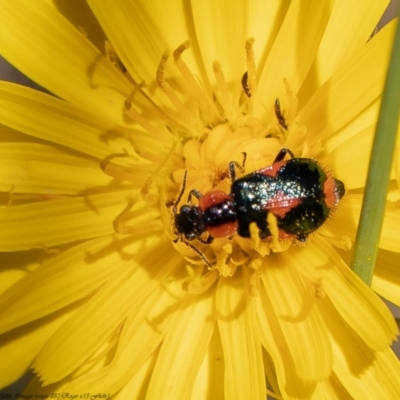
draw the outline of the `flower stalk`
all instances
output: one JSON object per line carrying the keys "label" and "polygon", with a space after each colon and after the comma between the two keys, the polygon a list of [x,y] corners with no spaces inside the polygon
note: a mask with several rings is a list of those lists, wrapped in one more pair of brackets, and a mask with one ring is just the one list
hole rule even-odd
{"label": "flower stalk", "polygon": [[370,163],[364,195],[364,200],[361,212],[351,263],[351,268],[366,284],[371,285],[378,251],[378,247],[385,213],[386,198],[389,184],[392,162],[398,127],[400,103],[400,76],[398,72],[400,68],[400,31],[397,27],[382,101],[381,108],[371,154]]}

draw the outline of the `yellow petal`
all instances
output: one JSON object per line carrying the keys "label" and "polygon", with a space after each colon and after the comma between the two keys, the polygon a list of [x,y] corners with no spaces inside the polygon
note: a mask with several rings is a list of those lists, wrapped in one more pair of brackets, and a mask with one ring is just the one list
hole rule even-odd
{"label": "yellow petal", "polygon": [[134,376],[120,391],[113,395],[112,399],[115,400],[138,399],[145,399],[148,385],[154,366],[156,360],[158,355],[158,351],[155,351],[142,366],[138,372]]}
{"label": "yellow petal", "polygon": [[[144,7],[152,18],[156,23],[158,29],[161,33],[164,41],[168,44],[169,48],[173,50],[175,49],[186,40],[191,40],[191,45],[190,50],[184,53],[184,58],[185,62],[189,67],[193,74],[197,76],[202,83],[207,81],[205,72],[205,68],[211,70],[212,65],[203,65],[199,49],[199,44],[195,35],[195,30],[192,18],[194,3],[190,5],[185,3],[180,0],[169,0],[167,9],[162,2],[156,1],[142,1]],[[151,65],[151,69],[147,73],[154,72],[155,65]],[[162,54],[160,53],[157,59],[159,63]]]}
{"label": "yellow petal", "polygon": [[211,400],[224,398],[224,372],[225,368],[222,345],[218,330],[216,329],[213,334],[205,357],[198,373],[193,387],[192,400]]}
{"label": "yellow petal", "polygon": [[42,385],[42,383],[37,376],[34,376],[29,383],[24,389],[21,397],[26,396],[25,398],[34,398],[35,396],[38,398],[50,398],[51,395],[55,393],[61,393],[62,388],[62,384],[59,382],[45,386]]}
{"label": "yellow petal", "polygon": [[[362,205],[362,195],[350,193],[347,193],[345,197],[342,200],[337,210],[327,226],[330,232],[337,236],[341,236],[344,235],[354,240],[356,234],[357,226]],[[398,227],[400,226],[400,210],[397,206],[397,202],[387,202],[379,247],[394,252],[399,252],[399,231]],[[390,198],[392,195],[397,196],[398,192],[396,188],[395,190],[389,190],[388,197]]]}
{"label": "yellow petal", "polygon": [[[120,257],[119,251],[123,251],[133,256],[140,247],[140,243],[125,245],[110,237],[106,237],[82,243],[48,260],[42,265],[23,279],[21,279],[0,297],[0,331],[4,332],[52,313],[87,296],[109,279],[122,270],[127,268],[127,260]],[[130,238],[131,243],[137,238]],[[97,255],[104,253],[101,257]]]}
{"label": "yellow petal", "polygon": [[[159,243],[153,242],[133,261],[131,266],[127,268],[104,284],[100,290],[96,292],[86,306],[82,308],[64,325],[53,335],[36,359],[34,366],[35,370],[44,382],[51,383],[63,378],[73,371],[87,359],[105,341],[118,329],[130,313],[141,306],[143,300],[158,286],[160,281],[166,278],[179,264],[182,258],[178,253],[173,252],[169,242]],[[165,258],[160,259],[159,254],[166,254]],[[59,362],[62,357],[63,363]]]}
{"label": "yellow petal", "polygon": [[339,65],[343,64],[363,46],[372,33],[387,6],[387,0],[370,0],[364,1],[362,7],[357,3],[349,2],[345,0],[335,1],[335,2],[325,31],[316,55],[316,58],[309,74],[305,82],[300,95],[300,104],[304,98],[306,101],[314,91],[329,78]]}
{"label": "yellow petal", "polygon": [[355,238],[361,207],[362,195],[350,193],[346,193],[346,195],[341,200],[339,205],[333,216],[327,221],[326,227],[334,236],[338,237],[343,236],[347,236],[352,240],[356,239]]}
{"label": "yellow petal", "polygon": [[181,304],[182,309],[177,312],[172,322],[169,330],[163,342],[150,382],[147,394],[148,398],[172,400],[190,398],[193,389],[193,385],[199,369],[204,358],[214,330],[216,326],[214,295],[214,290],[210,290],[199,296],[187,295]]}
{"label": "yellow petal", "polygon": [[346,190],[348,190],[365,187],[369,164],[373,138],[374,136],[376,125],[372,125],[369,127],[361,131],[341,144],[324,159],[325,163],[333,168],[334,168],[334,176],[344,182]]}
{"label": "yellow petal", "polygon": [[277,317],[275,313],[271,312],[272,304],[266,293],[264,286],[261,286],[260,295],[254,299],[257,305],[260,339],[263,346],[271,357],[276,371],[276,376],[281,394],[283,398],[293,400],[301,398],[310,398],[316,389],[317,382],[304,381],[303,379],[300,379],[296,372],[296,368],[290,351],[287,343],[284,337]]}
{"label": "yellow petal", "polygon": [[253,46],[256,59],[256,66],[260,67],[265,64],[265,61],[280,29],[290,4],[290,0],[284,0],[273,2],[265,1],[251,0],[249,3],[249,8],[247,26],[247,38],[254,38],[255,40]]}
{"label": "yellow petal", "polygon": [[295,255],[296,263],[300,261],[300,256],[304,256],[303,265],[304,270],[310,274],[319,271],[321,288],[333,304],[340,315],[369,347],[378,350],[382,349],[393,341],[398,332],[395,322],[389,310],[380,298],[356,276],[342,260],[333,247],[320,237],[315,237],[307,246],[308,251]]}
{"label": "yellow petal", "polygon": [[212,0],[204,0],[192,2],[191,7],[195,32],[204,66],[208,77],[208,81],[213,83],[215,79],[213,75],[212,68],[213,62],[217,61],[221,62],[224,75],[227,82],[233,82],[237,84],[233,86],[233,98],[239,96],[240,82],[240,77],[243,75],[245,66],[242,59],[239,55],[244,53],[245,40],[247,39],[247,27],[245,22],[248,18],[248,0],[238,0],[234,2],[216,2]]}
{"label": "yellow petal", "polygon": [[246,289],[246,281],[241,271],[237,271],[233,277],[225,278],[221,277],[218,283],[216,302],[217,306],[218,328],[220,333],[225,365],[225,375],[224,379],[225,393],[225,399],[265,399],[266,395],[264,370],[262,358],[261,345],[257,332],[256,314],[255,305]]}
{"label": "yellow petal", "polygon": [[52,5],[66,18],[75,26],[82,30],[90,40],[100,51],[104,51],[104,45],[106,37],[98,22],[91,11],[87,3],[83,1],[71,2],[68,0],[44,0]]}
{"label": "yellow petal", "polygon": [[[293,261],[297,256],[289,252],[269,255],[268,263],[262,275],[262,281],[275,313],[295,366],[296,372],[299,377],[307,381],[314,381],[326,379],[330,376],[332,369],[332,353],[329,338],[326,330],[317,310],[314,306],[315,300],[312,295],[312,288],[310,283],[305,281],[301,273],[303,268],[301,260]],[[312,251],[307,248],[302,251]]]}
{"label": "yellow petal", "polygon": [[14,193],[35,193],[44,195],[65,194],[72,194],[76,195],[88,189],[103,186],[107,186],[111,179],[100,170],[99,162],[72,155],[46,145],[30,143],[3,143],[0,149],[0,170],[3,172],[0,176],[0,190],[6,192],[11,190]]}
{"label": "yellow petal", "polygon": [[297,1],[291,3],[279,32],[268,56],[265,65],[260,66],[260,77],[258,85],[258,95],[261,101],[255,102],[255,111],[256,115],[261,115],[270,114],[265,112],[265,108],[272,112],[275,101],[280,95],[285,93],[285,88],[283,84],[283,78],[288,81],[292,90],[297,93],[307,75],[312,64],[322,36],[324,32],[329,17],[330,9],[328,1],[313,1],[301,2]]}
{"label": "yellow petal", "polygon": [[[92,238],[114,233],[113,221],[126,205],[128,197],[132,196],[132,190],[116,191],[108,193],[92,195],[84,197],[72,197],[20,205],[13,205],[0,209],[0,220],[2,228],[0,232],[0,243],[1,251],[13,251],[31,249],[45,246],[49,247],[84,239]],[[136,213],[138,218],[143,218],[144,209]]]}
{"label": "yellow petal", "polygon": [[5,34],[0,36],[0,46],[2,54],[8,61],[33,80],[58,96],[74,104],[83,106],[95,113],[106,116],[112,120],[124,124],[123,113],[123,103],[130,91],[130,86],[123,76],[112,66],[78,29],[73,26],[52,6],[43,1],[27,2],[20,0],[4,3],[0,15],[0,24]]}
{"label": "yellow petal", "polygon": [[372,289],[378,293],[381,296],[395,304],[400,306],[400,276],[399,272],[400,258],[400,254],[383,250],[381,249],[378,253],[377,261],[372,283]]}
{"label": "yellow petal", "polygon": [[38,260],[35,260],[36,252],[27,252],[27,255],[23,252],[19,252],[15,253],[0,253],[0,264],[2,267],[0,271],[0,295],[2,295],[6,290],[28,274],[28,271],[35,269],[39,264]]}
{"label": "yellow petal", "polygon": [[5,334],[0,337],[0,358],[8,361],[0,363],[0,388],[4,388],[21,377],[22,375],[26,373],[32,362],[43,346],[49,338],[64,322],[70,318],[81,304],[76,304],[59,313],[55,314],[48,318],[45,318],[35,323],[35,325],[26,325],[11,332]]}
{"label": "yellow petal", "polygon": [[79,377],[68,384],[65,390],[72,393],[81,393],[89,390],[94,393],[116,393],[132,380],[137,374],[141,374],[141,370],[154,353],[158,355],[157,350],[168,329],[176,330],[174,325],[171,325],[172,318],[176,312],[181,310],[180,303],[184,293],[178,283],[174,282],[167,285],[158,285],[142,302],[139,307],[133,308],[123,327],[118,343],[118,348],[110,363],[101,369],[80,376],[76,373]]}
{"label": "yellow petal", "polygon": [[[138,82],[144,81],[148,83],[154,80],[156,70],[163,54],[169,49],[161,31],[141,1],[113,0],[106,0],[99,2],[94,0],[89,0],[88,3],[123,63],[133,77]],[[168,5],[167,10],[171,10]],[[183,41],[188,38],[182,38]]]}
{"label": "yellow petal", "polygon": [[343,65],[337,69],[333,75],[324,83],[307,103],[298,113],[297,120],[306,126],[311,138],[325,139],[344,126],[372,103],[382,92],[392,45],[393,36],[396,25],[394,20],[381,30],[372,40],[367,43]]}
{"label": "yellow petal", "polygon": [[[388,250],[395,252],[400,252],[400,232],[399,228],[400,224],[400,208],[398,202],[387,202],[385,211],[385,215],[383,223],[381,238],[379,245],[379,247]],[[398,196],[398,191],[396,188],[393,192]],[[392,192],[390,190],[387,196],[390,196]]]}
{"label": "yellow petal", "polygon": [[107,135],[114,127],[115,123],[106,118],[98,109],[95,114],[90,114],[78,107],[54,97],[26,87],[6,82],[0,80],[0,122],[5,125],[31,136],[64,146],[101,159],[111,153],[120,152],[123,147],[129,148],[127,141],[121,139],[107,141]]}
{"label": "yellow petal", "polygon": [[381,100],[381,94],[376,99],[357,115],[347,124],[335,132],[324,141],[324,146],[327,153],[334,151],[338,146],[343,145],[346,141],[350,140],[361,132],[370,129],[371,126],[376,125],[377,119],[378,118]]}
{"label": "yellow petal", "polygon": [[[375,351],[370,348],[358,337],[352,333],[347,326],[329,303],[324,301],[320,302],[321,312],[331,333],[332,343],[335,357],[334,362],[334,369],[335,373],[352,397],[356,399],[396,399],[400,398],[400,382],[398,378],[400,375],[400,363],[388,345],[379,351]],[[372,325],[370,329],[375,330],[378,325]],[[359,313],[357,308],[351,308],[355,313]]]}

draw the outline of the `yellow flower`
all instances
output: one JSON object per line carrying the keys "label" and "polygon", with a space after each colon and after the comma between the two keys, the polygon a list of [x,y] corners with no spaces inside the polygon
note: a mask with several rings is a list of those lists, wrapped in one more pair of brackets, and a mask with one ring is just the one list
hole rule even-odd
{"label": "yellow flower", "polygon": [[[104,56],[99,49],[101,31],[94,19],[72,25],[51,2],[14,0],[2,3],[0,53],[18,68],[57,97],[0,81],[1,169],[0,183],[2,194],[0,249],[3,253],[0,306],[1,357],[0,385],[5,386],[32,368],[36,374],[24,394],[64,396],[111,396],[115,399],[265,399],[268,392],[285,399],[313,398],[398,399],[400,395],[400,364],[389,346],[397,334],[396,324],[383,302],[351,272],[346,262],[356,229],[371,146],[395,24],[391,23],[367,41],[387,2],[373,0],[353,5],[346,2],[308,1],[253,2],[175,1],[163,4],[159,1],[91,0],[87,2],[109,40]],[[246,173],[271,165],[282,146],[290,149],[296,156],[316,159],[327,172],[344,182],[347,193],[327,222],[302,245],[294,239],[280,239],[273,229],[274,220],[269,220],[273,237],[261,240],[253,227],[251,238],[222,237],[209,244],[177,238],[173,210],[186,203],[189,191],[230,190],[228,166],[232,160],[240,165],[246,152]],[[373,290],[400,306],[399,278],[398,193],[394,170]]]}

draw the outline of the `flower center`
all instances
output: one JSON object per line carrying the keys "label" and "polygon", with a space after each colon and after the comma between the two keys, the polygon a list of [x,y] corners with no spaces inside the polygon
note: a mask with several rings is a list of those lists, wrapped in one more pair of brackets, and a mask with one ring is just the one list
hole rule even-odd
{"label": "flower center", "polygon": [[[267,123],[252,114],[253,103],[257,97],[256,72],[252,38],[245,44],[247,71],[234,82],[226,83],[221,62],[213,62],[214,84],[208,92],[183,61],[182,56],[191,43],[185,42],[173,52],[173,62],[178,75],[166,76],[170,68],[168,54],[163,55],[157,69],[155,82],[163,95],[153,101],[137,83],[125,105],[126,114],[143,129],[131,135],[134,153],[112,155],[103,161],[103,171],[115,177],[128,177],[136,184],[141,182],[140,201],[159,211],[158,218],[151,214],[152,223],[143,227],[144,231],[149,231],[162,220],[166,231],[177,251],[181,252],[189,263],[193,276],[186,287],[191,292],[203,292],[220,276],[232,276],[238,267],[245,267],[255,277],[261,264],[261,258],[273,251],[284,251],[294,243],[304,241],[308,234],[330,211],[323,208],[324,188],[328,188],[331,207],[337,203],[335,180],[331,179],[329,185],[324,185],[326,175],[316,162],[310,159],[298,159],[293,155],[304,151],[304,129],[292,123],[296,113],[296,100],[290,91],[289,84],[285,82],[287,97],[277,100],[273,106],[275,117]],[[113,222],[118,233],[131,233],[139,227],[128,227],[122,223],[134,201]],[[315,202],[298,217],[295,212],[306,197],[320,200],[321,206]],[[322,175],[313,178],[317,187],[310,189],[308,171],[315,170]],[[303,168],[299,176],[284,174],[284,169]],[[115,158],[129,159],[132,164],[123,166],[114,164]],[[153,111],[148,117],[143,110],[148,109],[149,101]],[[236,99],[232,93],[241,93]],[[139,179],[146,174],[148,179]]]}

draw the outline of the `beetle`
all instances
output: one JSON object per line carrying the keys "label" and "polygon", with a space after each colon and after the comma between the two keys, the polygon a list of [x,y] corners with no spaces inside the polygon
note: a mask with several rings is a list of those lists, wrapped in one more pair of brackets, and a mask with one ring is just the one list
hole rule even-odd
{"label": "beetle", "polygon": [[[233,161],[229,165],[231,184],[230,194],[220,190],[212,190],[204,194],[196,190],[191,190],[188,197],[188,203],[181,206],[178,213],[177,207],[185,190],[187,171],[185,172],[182,189],[176,201],[172,203],[173,209],[175,230],[177,238],[184,241],[205,259],[201,252],[186,242],[196,240],[209,245],[215,238],[230,237],[235,233],[244,238],[250,238],[250,224],[255,223],[258,227],[260,239],[273,237],[267,222],[268,213],[272,213],[276,218],[279,234],[279,239],[296,239],[304,243],[308,236],[322,226],[345,193],[345,187],[343,182],[327,174],[318,162],[309,158],[296,158],[288,148],[282,148],[276,157],[272,165],[260,169],[236,179],[236,168],[244,170],[239,164]],[[199,204],[193,204],[193,197],[197,198]],[[208,233],[208,238],[202,239],[204,233]],[[292,158],[284,160],[288,153]]]}

